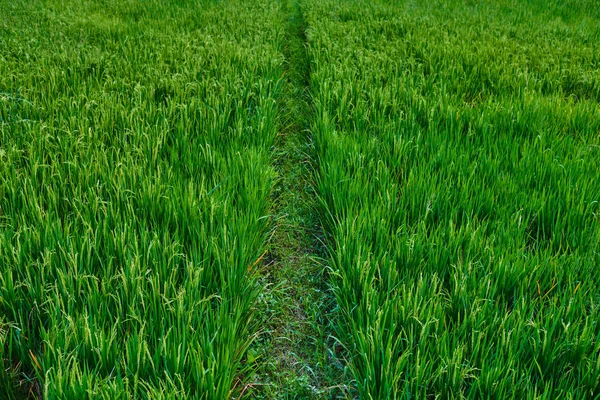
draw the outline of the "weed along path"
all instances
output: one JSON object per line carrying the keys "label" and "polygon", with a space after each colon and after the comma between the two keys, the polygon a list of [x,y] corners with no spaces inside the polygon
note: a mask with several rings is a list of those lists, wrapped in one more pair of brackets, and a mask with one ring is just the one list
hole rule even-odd
{"label": "weed along path", "polygon": [[257,377],[258,384],[252,394],[253,398],[331,398],[334,383],[335,367],[328,358],[326,347],[328,332],[328,324],[325,314],[331,307],[332,301],[320,261],[321,233],[315,209],[315,197],[313,179],[312,139],[308,129],[312,106],[308,92],[309,66],[306,50],[305,24],[299,0],[284,0],[282,5],[285,27],[284,54],[285,58],[284,77],[279,98],[280,120],[279,134],[274,151],[274,162],[279,178],[273,193],[274,227],[270,242],[263,283],[263,299],[266,333],[257,343],[260,365]]}

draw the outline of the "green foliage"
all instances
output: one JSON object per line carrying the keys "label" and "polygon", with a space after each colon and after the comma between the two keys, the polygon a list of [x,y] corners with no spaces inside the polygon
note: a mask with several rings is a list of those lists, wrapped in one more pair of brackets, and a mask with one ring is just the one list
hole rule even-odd
{"label": "green foliage", "polygon": [[3,2],[0,41],[0,246],[0,371],[1,398],[16,396],[24,376],[38,379],[44,399],[166,399],[185,398],[222,399],[234,397],[243,389],[249,366],[244,363],[246,351],[257,330],[254,306],[258,290],[253,266],[264,250],[270,194],[274,179],[270,151],[275,138],[277,109],[275,97],[282,70],[277,3],[268,0],[249,2],[145,2],[133,1],[37,2]]}
{"label": "green foliage", "polygon": [[600,254],[600,73],[600,23],[596,9],[575,1],[580,7],[565,8],[559,2],[415,1],[400,2],[330,1],[305,2],[312,70],[311,83],[316,115],[312,125],[318,157],[321,218],[329,236],[334,287],[339,306],[339,339],[349,352],[348,363],[361,399],[417,398],[592,398],[600,394],[600,296],[598,291]]}
{"label": "green foliage", "polygon": [[[600,397],[600,13],[595,0],[402,0],[269,0],[235,1],[0,0],[0,365],[1,399],[227,399],[251,395],[258,376],[266,386],[253,394],[279,398],[356,395],[363,399],[490,398],[515,399],[579,399]],[[337,345],[330,345],[325,311],[331,303],[321,277],[314,237],[319,235],[311,214],[315,204],[325,236],[332,288],[336,301]],[[256,279],[267,246],[281,258],[281,271]],[[293,342],[276,348],[266,340],[249,349],[267,318],[270,330]],[[332,382],[347,371],[353,382]],[[275,362],[264,353],[275,348]],[[336,361],[346,356],[347,370]],[[268,221],[275,209],[275,229]],[[308,84],[313,99],[305,99]]]}

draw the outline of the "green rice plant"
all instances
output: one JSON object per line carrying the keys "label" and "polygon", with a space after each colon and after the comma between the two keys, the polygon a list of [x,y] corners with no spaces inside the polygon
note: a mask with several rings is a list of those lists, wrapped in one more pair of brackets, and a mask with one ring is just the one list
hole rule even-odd
{"label": "green rice plant", "polygon": [[[332,286],[337,300],[338,336],[356,394],[365,399],[453,398],[578,399],[600,396],[600,271],[600,106],[600,15],[593,1],[422,1],[304,0],[294,14],[299,29],[306,24],[310,66],[289,66],[289,72],[306,71],[312,93],[312,113],[297,109],[295,118],[310,118],[314,143],[320,221],[326,231]],[[271,152],[281,116],[278,104],[302,104],[291,99],[278,100],[284,68],[282,2],[273,0],[233,1],[0,1],[0,185],[0,396],[10,399],[41,396],[46,399],[227,399],[248,395],[256,359],[248,349],[258,332],[256,300],[261,289],[255,280],[269,229],[270,196],[275,179]]]}
{"label": "green rice plant", "polygon": [[177,398],[222,399],[239,397],[255,364],[246,362],[246,352],[259,328],[255,323],[256,269],[268,230],[269,197],[274,179],[270,155],[276,132],[278,111],[276,100],[282,67],[279,2],[101,1],[77,2],[2,2],[0,81],[0,95],[0,269],[0,397],[15,398],[22,393],[18,383],[28,378],[38,386],[37,393],[45,399],[173,399]]}
{"label": "green rice plant", "polygon": [[333,286],[339,306],[338,338],[348,353],[347,360],[358,396],[365,399],[416,398],[596,398],[600,392],[599,272],[600,130],[599,88],[600,22],[595,6],[588,2],[549,2],[375,1],[305,1],[315,118],[312,126],[317,154],[322,223],[328,233]]}

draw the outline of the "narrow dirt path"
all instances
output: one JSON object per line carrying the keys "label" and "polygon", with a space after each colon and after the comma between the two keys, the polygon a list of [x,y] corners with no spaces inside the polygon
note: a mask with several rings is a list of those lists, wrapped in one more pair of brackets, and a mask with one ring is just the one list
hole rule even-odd
{"label": "narrow dirt path", "polygon": [[310,65],[306,49],[305,25],[299,0],[282,0],[286,26],[284,54],[286,58],[285,74],[280,98],[281,126],[275,152],[275,167],[280,177],[273,196],[274,210],[274,230],[269,245],[269,252],[261,285],[265,287],[261,300],[266,318],[265,334],[258,341],[258,361],[260,367],[251,397],[267,399],[300,399],[345,398],[342,388],[335,386],[336,376],[341,374],[340,363],[333,359],[328,348],[332,342],[327,315],[334,301],[328,290],[327,280],[321,261],[321,231],[315,209],[315,191],[313,183],[314,172],[312,139],[308,130],[311,107],[308,89]]}

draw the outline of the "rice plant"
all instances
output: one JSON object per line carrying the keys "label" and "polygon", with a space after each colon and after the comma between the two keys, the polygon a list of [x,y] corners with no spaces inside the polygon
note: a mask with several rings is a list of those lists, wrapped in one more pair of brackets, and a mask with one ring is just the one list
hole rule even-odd
{"label": "rice plant", "polygon": [[[309,0],[193,1],[83,0],[0,1],[0,399],[222,399],[261,396],[351,395],[364,399],[483,398],[519,399],[598,398],[600,389],[600,10],[593,0],[431,0]],[[312,194],[295,175],[301,170],[316,181],[319,221],[324,231],[330,283],[336,298],[336,346],[313,358],[349,380],[316,390],[305,376],[294,383],[293,371],[276,371],[288,387],[253,391],[266,348],[258,321],[280,321],[293,313],[259,317],[260,293],[281,303],[292,294],[267,294],[257,279],[269,245],[292,260],[300,250],[272,233],[273,198],[285,198],[287,209],[312,207],[289,200]],[[278,210],[277,223],[305,234],[319,231],[308,210],[302,216]],[[300,355],[324,346],[321,336],[296,351]],[[297,160],[275,168],[283,154],[293,154],[297,142]],[[275,181],[291,192],[272,196]],[[276,139],[308,126],[311,133]],[[275,290],[291,290],[290,284],[271,282]],[[300,277],[293,282],[313,282],[320,277]],[[320,336],[328,327],[313,326]]]}
{"label": "rice plant", "polygon": [[255,325],[256,271],[268,228],[268,200],[273,182],[270,153],[276,132],[277,108],[275,98],[282,70],[277,2],[107,1],[0,1],[0,195],[0,398],[14,399],[29,395],[52,399],[224,399],[238,396],[244,389],[251,364],[245,362],[246,350],[260,328]]}
{"label": "rice plant", "polygon": [[600,106],[600,16],[593,2],[433,1],[328,1],[305,1],[312,70],[311,84],[316,116],[312,124],[317,149],[322,222],[328,233],[333,284],[339,307],[338,339],[343,346],[357,393],[362,399],[486,398],[519,399],[594,398],[600,395],[600,269]]}

